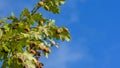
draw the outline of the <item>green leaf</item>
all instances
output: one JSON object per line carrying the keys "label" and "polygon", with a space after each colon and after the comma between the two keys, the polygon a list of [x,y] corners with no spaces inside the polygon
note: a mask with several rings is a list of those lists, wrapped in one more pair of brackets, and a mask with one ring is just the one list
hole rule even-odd
{"label": "green leaf", "polygon": [[58,7],[65,3],[65,0],[45,0],[44,3],[45,1],[46,5],[44,5],[44,9],[48,11],[53,12],[55,14],[59,14],[60,12],[60,8]]}
{"label": "green leaf", "polygon": [[46,52],[44,52],[44,55],[47,59],[48,57],[48,53]]}
{"label": "green leaf", "polygon": [[38,13],[34,13],[36,14],[32,15],[32,17],[35,22],[40,22],[38,21],[42,20],[42,14]]}
{"label": "green leaf", "polygon": [[4,19],[0,20],[0,26],[2,23],[6,23],[6,20],[8,20],[8,18],[2,18]]}
{"label": "green leaf", "polygon": [[29,34],[21,33],[25,38],[27,38],[31,36]]}
{"label": "green leaf", "polygon": [[19,56],[23,58],[24,62],[24,64],[25,62],[28,67],[29,68],[35,68],[35,64],[37,61],[34,56],[34,55],[30,53],[27,51],[26,51],[22,53],[17,53],[18,58]]}
{"label": "green leaf", "polygon": [[30,16],[30,13],[28,9],[26,7],[22,12],[20,16],[21,21],[25,16],[28,17]]}
{"label": "green leaf", "polygon": [[45,10],[50,11],[50,8],[46,5],[44,6]]}
{"label": "green leaf", "polygon": [[9,58],[7,62],[7,63],[10,67],[11,61],[11,59]]}
{"label": "green leaf", "polygon": [[15,17],[15,16],[13,12],[11,14],[12,19],[13,18]]}
{"label": "green leaf", "polygon": [[0,40],[3,34],[3,32],[0,28]]}
{"label": "green leaf", "polygon": [[58,3],[61,5],[65,3],[65,0],[62,0]]}
{"label": "green leaf", "polygon": [[70,41],[71,40],[70,36],[66,36],[65,39],[66,41]]}

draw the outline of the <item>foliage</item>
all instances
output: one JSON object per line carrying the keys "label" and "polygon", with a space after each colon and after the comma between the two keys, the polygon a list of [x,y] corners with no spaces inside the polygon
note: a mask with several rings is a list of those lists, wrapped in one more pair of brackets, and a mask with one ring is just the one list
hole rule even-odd
{"label": "foliage", "polygon": [[48,54],[52,53],[51,52],[50,48],[54,46],[58,47],[57,40],[60,40],[65,41],[65,40],[69,41],[70,39],[70,37],[68,29],[65,27],[59,27],[55,25],[55,20],[45,18],[41,13],[37,11],[39,8],[43,8],[46,10],[55,14],[59,14],[60,12],[60,10],[59,5],[60,7],[63,3],[64,5],[65,0],[43,0],[45,1],[41,1],[36,4],[34,9],[33,9],[31,13],[27,8],[24,9],[20,15],[20,17],[16,17],[13,12],[10,17],[0,19],[0,59],[3,63],[1,68],[17,68],[15,67],[22,68],[42,68],[43,64],[39,61],[39,58],[43,53],[47,59],[48,58]]}

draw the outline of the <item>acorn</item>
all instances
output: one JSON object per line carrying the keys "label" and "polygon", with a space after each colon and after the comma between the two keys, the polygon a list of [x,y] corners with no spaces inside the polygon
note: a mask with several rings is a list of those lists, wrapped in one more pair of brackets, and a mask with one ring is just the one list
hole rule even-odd
{"label": "acorn", "polygon": [[25,61],[21,58],[23,57],[18,57],[18,61],[20,62],[24,62]]}
{"label": "acorn", "polygon": [[56,31],[57,34],[60,34],[61,32],[60,28],[59,30],[58,28]]}
{"label": "acorn", "polygon": [[14,40],[18,41],[22,39],[21,38],[18,37]]}
{"label": "acorn", "polygon": [[41,56],[41,52],[37,52],[36,54],[37,56]]}
{"label": "acorn", "polygon": [[50,53],[51,53],[51,50],[50,49],[46,47],[44,50],[45,52]]}
{"label": "acorn", "polygon": [[42,50],[46,49],[45,48],[43,45],[39,45],[39,49]]}
{"label": "acorn", "polygon": [[17,28],[16,27],[12,27],[13,30]]}
{"label": "acorn", "polygon": [[42,65],[41,67],[39,63],[41,62],[37,62],[36,64],[36,68],[42,68]]}
{"label": "acorn", "polygon": [[29,51],[34,54],[36,54],[36,51],[32,49]]}
{"label": "acorn", "polygon": [[25,28],[24,30],[28,32],[30,31],[30,28]]}
{"label": "acorn", "polygon": [[28,68],[28,66],[26,65],[24,65],[23,68]]}
{"label": "acorn", "polygon": [[37,43],[36,42],[32,42],[30,43],[31,47],[37,46]]}
{"label": "acorn", "polygon": [[41,67],[45,65],[44,64],[39,62],[36,63],[36,68],[43,68]]}
{"label": "acorn", "polygon": [[45,3],[41,1],[37,4],[40,6],[43,6],[44,4]]}
{"label": "acorn", "polygon": [[21,23],[16,23],[16,27],[17,25],[19,28],[20,24]]}
{"label": "acorn", "polygon": [[40,67],[44,66],[44,64],[39,62],[39,66],[42,66]]}
{"label": "acorn", "polygon": [[38,62],[39,58],[40,57],[35,57]]}
{"label": "acorn", "polygon": [[43,68],[38,65],[36,65],[36,68]]}

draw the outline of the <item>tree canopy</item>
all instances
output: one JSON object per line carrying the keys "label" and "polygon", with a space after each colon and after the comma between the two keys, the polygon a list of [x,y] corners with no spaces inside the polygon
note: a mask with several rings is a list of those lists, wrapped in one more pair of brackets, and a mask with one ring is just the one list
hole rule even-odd
{"label": "tree canopy", "polygon": [[41,0],[36,4],[32,11],[29,11],[28,8],[25,8],[17,18],[14,14],[13,12],[10,17],[2,18],[0,20],[0,59],[3,63],[1,67],[2,68],[37,68],[41,68],[43,67],[43,63],[41,63],[39,58],[43,55],[47,58],[48,58],[48,54],[52,53],[50,48],[54,46],[59,47],[57,41],[61,40],[64,41],[70,41],[70,34],[68,28],[64,27],[59,27],[56,25],[55,24],[55,20],[51,19],[50,19],[43,17],[42,13],[37,10],[41,8],[44,9],[49,12],[51,12],[54,14],[59,14],[60,12],[60,6],[65,3],[65,0]]}

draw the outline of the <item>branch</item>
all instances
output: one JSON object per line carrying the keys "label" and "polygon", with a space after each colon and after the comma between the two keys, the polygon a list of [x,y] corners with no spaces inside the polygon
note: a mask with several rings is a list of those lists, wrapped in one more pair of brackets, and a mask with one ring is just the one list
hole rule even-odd
{"label": "branch", "polygon": [[31,15],[35,14],[40,7],[39,5],[38,7],[34,7],[32,11],[30,12],[32,12]]}

